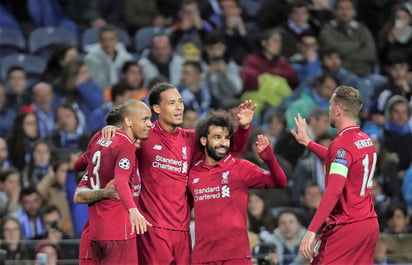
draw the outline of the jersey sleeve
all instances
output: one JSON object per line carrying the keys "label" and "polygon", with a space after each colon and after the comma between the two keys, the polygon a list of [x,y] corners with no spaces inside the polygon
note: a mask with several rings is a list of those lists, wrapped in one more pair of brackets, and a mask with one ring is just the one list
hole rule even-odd
{"label": "jersey sleeve", "polygon": [[319,206],[311,223],[307,229],[316,233],[319,229],[328,216],[330,215],[342,193],[342,191],[345,185],[349,170],[353,160],[353,158],[349,150],[343,147],[343,145],[335,145],[330,147],[330,164],[329,171],[325,173],[327,173],[327,185]]}
{"label": "jersey sleeve", "polygon": [[131,177],[135,173],[132,171],[136,170],[136,164],[135,147],[128,144],[121,143],[113,147],[115,163],[114,175],[115,183],[116,190],[122,202],[127,210],[132,208],[136,208],[136,204],[135,204],[131,190]]}
{"label": "jersey sleeve", "polygon": [[246,129],[238,128],[233,135],[232,139],[232,143],[230,149],[231,154],[235,156],[236,157],[240,154],[244,153],[246,150],[246,143],[250,134],[251,126],[249,126],[248,129]]}
{"label": "jersey sleeve", "polygon": [[86,170],[83,175],[81,179],[77,185],[77,187],[86,186],[91,189],[90,181],[88,175],[88,171]]}
{"label": "jersey sleeve", "polygon": [[83,171],[87,168],[87,164],[89,153],[89,151],[87,151],[84,153],[77,159],[76,160],[74,164],[74,169],[77,171]]}
{"label": "jersey sleeve", "polygon": [[309,151],[310,150],[314,153],[321,159],[324,161],[325,161],[327,157],[328,149],[325,147],[313,141],[310,141],[307,147],[308,147]]}

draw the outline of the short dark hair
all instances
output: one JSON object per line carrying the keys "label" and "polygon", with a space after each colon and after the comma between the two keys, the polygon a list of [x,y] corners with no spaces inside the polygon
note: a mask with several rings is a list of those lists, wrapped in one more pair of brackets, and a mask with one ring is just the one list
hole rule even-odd
{"label": "short dark hair", "polygon": [[124,63],[121,69],[121,73],[124,74],[126,74],[132,66],[136,66],[140,68],[140,66],[136,63],[138,62],[132,61],[128,61]]}
{"label": "short dark hair", "polygon": [[282,38],[282,36],[279,30],[275,28],[269,28],[271,29],[267,29],[260,32],[257,37],[258,45],[259,48],[263,50],[262,41],[266,41],[270,39],[272,36],[276,35]]}
{"label": "short dark hair", "polygon": [[306,182],[305,182],[303,187],[302,187],[300,191],[300,195],[303,196],[305,195],[306,191],[309,187],[313,187],[315,186],[320,188],[320,186],[314,181],[310,180]]}
{"label": "short dark hair", "polygon": [[399,64],[408,64],[408,61],[407,56],[405,56],[402,52],[398,51],[391,51],[393,52],[389,52],[384,60],[384,65],[388,67],[390,67]]}
{"label": "short dark hair", "polygon": [[113,107],[106,116],[106,121],[107,125],[114,125],[112,126],[120,127],[122,122],[122,118],[120,114],[120,111],[118,107]]}
{"label": "short dark hair", "polygon": [[163,83],[158,83],[155,85],[152,88],[148,98],[150,106],[152,107],[155,105],[156,105],[160,104],[161,100],[161,93],[170,89],[176,89],[176,87],[170,83],[162,82]]}
{"label": "short dark hair", "polygon": [[312,118],[313,119],[317,120],[321,117],[326,115],[327,116],[329,115],[328,111],[325,110],[319,107],[314,107],[316,108],[312,109],[308,115],[307,122],[308,120],[308,124]]}
{"label": "short dark hair", "polygon": [[315,80],[314,79],[315,86],[320,86],[318,85],[324,84],[327,79],[331,79],[335,81],[336,84],[338,84],[338,81],[335,76],[329,73],[325,72],[321,74],[322,75],[317,76]]}
{"label": "short dark hair", "polygon": [[26,73],[25,69],[23,67],[19,66],[14,66],[10,67],[7,71],[7,79],[9,78],[12,72],[17,71],[24,71],[22,72]]}
{"label": "short dark hair", "polygon": [[56,205],[52,204],[50,204],[43,206],[40,210],[40,214],[42,217],[47,214],[49,214],[53,212],[58,212],[60,218],[61,216],[62,218],[62,214],[60,210]]}
{"label": "short dark hair", "polygon": [[361,109],[362,109],[362,97],[359,91],[353,87],[341,85],[336,88],[334,92],[333,99],[335,103],[343,109],[345,113],[349,114],[352,118],[357,118]]}
{"label": "short dark hair", "polygon": [[308,6],[305,1],[301,0],[293,0],[295,1],[291,1],[288,6],[288,13],[290,13],[296,8],[302,8],[304,7],[308,9]]}
{"label": "short dark hair", "polygon": [[0,170],[0,182],[5,182],[10,175],[15,174],[19,174],[20,176],[20,173],[17,168],[12,167],[8,167],[10,168]]}
{"label": "short dark hair", "polygon": [[405,203],[398,201],[394,201],[389,204],[387,210],[386,208],[385,216],[387,220],[392,219],[394,215],[396,210],[400,210],[404,215],[406,217],[408,216],[408,212]]}
{"label": "short dark hair", "polygon": [[121,96],[125,94],[125,92],[129,91],[133,91],[133,87],[131,86],[126,82],[121,81],[114,85],[113,85],[110,92],[111,92],[111,100],[114,101],[119,96]]}
{"label": "short dark hair", "polygon": [[187,61],[185,62],[184,62],[183,66],[190,66],[194,68],[196,72],[201,73],[202,73],[202,68],[200,62],[196,61]]}
{"label": "short dark hair", "polygon": [[23,187],[20,193],[19,199],[20,203],[22,201],[24,197],[28,196],[34,193],[38,194],[39,197],[41,197],[40,193],[39,192],[35,187],[31,186],[25,188],[24,189]]}
{"label": "short dark hair", "polygon": [[220,127],[227,128],[229,132],[229,136],[232,137],[234,130],[235,127],[231,119],[231,114],[225,111],[215,111],[208,115],[206,118],[199,122],[196,128],[196,133],[198,141],[199,146],[200,146],[202,150],[204,147],[200,142],[200,138],[208,136],[210,127],[212,126],[216,126]]}
{"label": "short dark hair", "polygon": [[331,48],[322,48],[319,53],[320,59],[321,60],[322,60],[326,57],[328,57],[334,54],[336,54],[340,56],[340,52],[335,48],[329,47]]}
{"label": "short dark hair", "polygon": [[225,43],[225,39],[223,34],[219,31],[215,30],[217,31],[213,31],[207,34],[204,41],[204,45],[207,46],[211,46],[220,43]]}
{"label": "short dark hair", "polygon": [[100,39],[103,33],[108,32],[114,32],[116,35],[117,37],[117,31],[116,27],[115,27],[111,25],[104,25],[106,26],[102,26],[99,30],[99,34],[98,32],[99,39]]}
{"label": "short dark hair", "polygon": [[334,10],[336,10],[338,6],[341,2],[348,2],[352,3],[353,7],[355,7],[355,5],[353,1],[354,0],[337,0],[335,1]]}

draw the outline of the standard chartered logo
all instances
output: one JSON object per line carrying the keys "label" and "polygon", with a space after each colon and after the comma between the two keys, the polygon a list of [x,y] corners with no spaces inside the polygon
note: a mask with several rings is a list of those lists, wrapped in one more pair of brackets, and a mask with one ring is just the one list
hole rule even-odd
{"label": "standard chartered logo", "polygon": [[226,185],[225,184],[222,188],[222,198],[229,197],[230,197],[230,187],[229,187]]}
{"label": "standard chartered logo", "polygon": [[196,189],[193,190],[194,196],[194,200],[196,201],[200,201],[214,199],[226,198],[230,197],[230,188],[227,184],[223,186],[218,186]]}

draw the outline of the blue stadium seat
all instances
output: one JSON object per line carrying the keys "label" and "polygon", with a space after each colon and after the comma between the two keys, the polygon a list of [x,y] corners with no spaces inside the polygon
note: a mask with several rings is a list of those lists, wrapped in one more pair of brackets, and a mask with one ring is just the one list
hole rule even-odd
{"label": "blue stadium seat", "polygon": [[169,33],[168,29],[163,27],[147,26],[148,27],[139,28],[141,29],[137,30],[134,36],[134,40],[135,50],[138,53],[140,53],[145,49],[150,47],[151,41],[154,35],[162,33],[166,33],[167,34]]}
{"label": "blue stadium seat", "polygon": [[46,60],[42,57],[25,54],[15,54],[4,57],[1,61],[1,79],[4,80],[6,79],[8,70],[14,66],[19,66],[25,69],[28,81],[28,85],[31,86],[36,82],[40,80],[42,74],[45,69],[46,64]]}
{"label": "blue stadium seat", "polygon": [[24,52],[26,47],[24,37],[20,32],[4,28],[0,28],[0,59],[5,57],[11,54]]}
{"label": "blue stadium seat", "polygon": [[78,39],[77,39],[76,35],[66,29],[57,27],[45,27],[43,28],[39,28],[35,30],[30,34],[29,39],[29,50],[31,54],[40,56],[46,59],[48,58],[52,49],[54,45],[59,44],[65,43],[77,47],[78,43]]}
{"label": "blue stadium seat", "polygon": [[[87,52],[88,46],[92,45],[93,44],[98,43],[99,39],[98,35],[100,29],[98,28],[89,28],[83,32],[81,38],[81,47],[84,52]],[[130,48],[131,40],[129,34],[124,29],[118,28],[117,27],[116,32],[117,32],[118,40],[122,43],[128,48]]]}

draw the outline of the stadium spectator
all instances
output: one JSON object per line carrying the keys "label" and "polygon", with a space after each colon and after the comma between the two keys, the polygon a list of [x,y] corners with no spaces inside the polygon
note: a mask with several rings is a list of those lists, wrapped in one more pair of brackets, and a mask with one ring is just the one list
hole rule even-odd
{"label": "stadium spectator", "polygon": [[9,151],[9,156],[11,164],[19,170],[22,170],[30,160],[30,154],[35,141],[38,137],[37,117],[33,113],[21,112],[17,114],[15,119],[11,130],[7,139]]}
{"label": "stadium spectator", "polygon": [[297,51],[297,44],[301,35],[307,32],[311,32],[315,33],[316,29],[314,27],[310,22],[310,15],[307,3],[303,0],[294,0],[289,3],[288,8],[288,18],[287,22],[279,26],[279,29],[282,35],[282,49],[281,54],[287,58],[289,58],[294,55]]}
{"label": "stadium spectator", "polygon": [[212,97],[211,93],[210,88],[202,85],[201,80],[202,70],[200,62],[188,61],[183,64],[182,75],[182,79],[180,84],[178,88],[183,98],[183,102],[185,106],[189,106],[195,109],[199,114],[199,118],[203,118],[211,112]]}
{"label": "stadium spectator", "polygon": [[[48,239],[44,239],[39,242],[35,250],[34,254],[34,258],[36,258],[35,265],[40,265],[44,264],[45,260],[47,263],[45,264],[50,265],[59,265],[59,259],[61,259],[61,251],[57,244]],[[40,259],[40,260],[37,258],[39,253],[46,254],[45,259]]]}
{"label": "stadium spectator", "polygon": [[199,115],[197,111],[192,107],[188,106],[185,106],[183,114],[183,120],[182,125],[181,127],[185,129],[194,130],[199,119]]}
{"label": "stadium spectator", "polygon": [[11,108],[18,112],[22,106],[29,103],[29,93],[27,81],[26,71],[22,67],[18,66],[14,66],[9,68],[7,72],[6,87],[6,101],[7,107]]}
{"label": "stadium spectator", "polygon": [[170,17],[166,17],[159,13],[159,10],[157,1],[144,1],[124,0],[124,20],[125,26],[129,33],[133,34],[139,29],[148,26],[154,26],[161,27],[165,26],[170,25],[172,21]]}
{"label": "stadium spectator", "polygon": [[0,238],[2,239],[0,245],[0,249],[8,251],[4,259],[7,260],[19,261],[19,264],[26,265],[31,258],[29,253],[25,245],[24,238],[21,226],[18,220],[13,217],[7,216],[1,221],[0,232]]}
{"label": "stadium spectator", "polygon": [[89,66],[91,79],[99,85],[102,90],[104,90],[120,80],[120,72],[123,65],[125,62],[135,59],[132,55],[128,53],[123,44],[118,41],[117,33],[115,28],[111,26],[102,26],[99,31],[99,43],[94,44],[90,49],[88,53],[85,57],[85,60]]}
{"label": "stadium spectator", "polygon": [[410,11],[404,5],[400,5],[394,7],[391,13],[391,17],[384,26],[379,35],[379,38],[377,43],[378,49],[379,58],[383,59],[383,62],[387,58],[390,53],[394,52],[398,52],[402,54],[404,58],[410,69],[412,69],[412,28],[411,24],[412,20]]}
{"label": "stadium spectator", "polygon": [[286,111],[287,124],[289,128],[294,128],[294,116],[295,118],[299,112],[302,118],[306,118],[311,111],[316,108],[320,108],[328,112],[329,106],[329,102],[334,90],[338,84],[336,79],[331,74],[324,73],[316,78],[313,87],[309,87],[305,89],[299,98],[292,102]]}
{"label": "stadium spectator", "polygon": [[8,136],[9,132],[11,129],[11,127],[16,115],[16,112],[13,107],[8,106],[6,98],[6,92],[4,87],[0,82],[0,137],[4,137]]}
{"label": "stadium spectator", "polygon": [[261,85],[258,80],[260,75],[266,73],[277,76],[283,77],[291,87],[295,87],[297,83],[296,73],[285,57],[281,56],[282,42],[281,44],[282,39],[281,34],[275,30],[265,30],[259,34],[259,51],[255,53],[248,55],[243,62],[241,76],[243,84],[243,91],[252,90],[258,90]]}
{"label": "stadium spectator", "polygon": [[[43,203],[40,195],[36,188],[31,187],[21,189],[19,200],[21,208],[18,211],[18,219],[22,227],[23,235],[25,239],[29,240],[34,238],[44,233],[45,231],[42,222],[40,214],[40,209]],[[29,244],[31,248],[34,245]]]}
{"label": "stadium spectator", "polygon": [[170,27],[171,31],[171,42],[177,54],[181,55],[186,61],[200,61],[203,49],[202,44],[208,32],[212,31],[212,26],[206,21],[201,18],[199,8],[197,2],[194,0],[183,0],[180,7],[178,15],[178,20]]}
{"label": "stadium spectator", "polygon": [[32,239],[37,240],[42,240],[46,239],[56,245],[61,252],[61,258],[68,259],[73,259],[77,257],[77,247],[64,240],[72,239],[73,238],[62,229],[62,214],[57,206],[53,204],[49,203],[40,209],[40,213],[42,221],[44,228],[44,233],[36,236]]}
{"label": "stadium spectator", "polygon": [[42,81],[51,84],[52,86],[56,85],[57,80],[59,77],[64,67],[72,60],[78,58],[78,53],[77,48],[72,46],[68,44],[57,44],[53,49],[49,58],[47,62],[46,67],[42,75]]}
{"label": "stadium spectator", "polygon": [[10,216],[17,217],[17,213],[20,206],[19,203],[19,199],[21,187],[21,176],[18,170],[14,168],[9,168],[0,171],[0,212],[1,216],[5,217],[6,216]]}
{"label": "stadium spectator", "polygon": [[103,104],[104,100],[104,96],[102,91],[98,85],[90,78],[90,73],[88,65],[83,61],[79,59],[74,59],[67,64],[64,68],[55,89],[55,91],[60,103],[71,104],[75,110],[79,119],[79,129],[82,133],[85,130],[87,122],[85,118],[89,117],[90,113]]}
{"label": "stadium spectator", "polygon": [[[242,91],[242,82],[239,75],[240,73],[240,67],[234,62],[232,58],[228,56],[227,49],[222,34],[216,31],[208,34],[205,39],[204,44],[205,55],[202,66],[205,77],[204,78],[206,85],[210,90],[213,97],[220,102],[239,96]],[[221,105],[214,104],[215,107],[221,107]]]}
{"label": "stadium spectator", "polygon": [[270,137],[270,139],[272,146],[275,146],[279,139],[286,133],[287,127],[287,123],[286,118],[284,113],[280,112],[275,112],[269,116],[267,124],[267,128],[268,134]]}
{"label": "stadium spectator", "polygon": [[43,201],[50,202],[57,207],[60,214],[60,221],[59,225],[63,232],[70,236],[73,236],[73,227],[71,213],[69,206],[68,199],[69,197],[66,193],[66,188],[65,190],[67,176],[69,168],[69,160],[58,160],[53,162],[52,167],[39,183],[38,182],[37,188],[39,192],[42,197]]}
{"label": "stadium spectator", "polygon": [[22,186],[25,187],[33,186],[36,187],[46,174],[48,174],[51,167],[51,163],[53,155],[52,150],[52,146],[47,140],[39,139],[34,142],[34,143],[32,148],[30,152],[30,158],[29,162],[26,167],[22,171]]}
{"label": "stadium spectator", "polygon": [[1,138],[0,136],[0,170],[6,169],[10,167],[9,155],[8,148],[8,143],[5,138]]}
{"label": "stadium spectator", "polygon": [[76,112],[72,106],[67,104],[64,104],[57,107],[56,112],[56,132],[49,138],[53,144],[57,149],[56,151],[60,156],[68,155],[71,153],[75,153],[87,150],[86,149],[89,138],[89,135],[79,130],[79,119]]}
{"label": "stadium spectator", "polygon": [[298,194],[300,195],[299,202],[299,207],[297,210],[298,215],[301,217],[301,222],[304,227],[308,227],[315,213],[319,206],[322,196],[322,190],[320,186],[315,182],[308,180]]}
{"label": "stadium spectator", "polygon": [[[297,162],[294,172],[293,184],[291,186],[291,192],[293,200],[296,205],[301,205],[302,201],[303,192],[306,185],[309,182],[313,183],[319,186],[322,193],[325,189],[324,170],[324,161],[323,161],[313,153],[311,153],[302,156]],[[316,142],[324,147],[328,148],[333,139],[331,135],[325,133],[318,136]],[[308,226],[311,219],[310,217],[307,223],[303,223]],[[310,128],[308,132],[311,130]]]}
{"label": "stadium spectator", "polygon": [[144,79],[144,83],[143,87],[146,87],[150,89],[149,82],[157,76],[161,75],[167,78],[168,82],[169,82],[175,85],[178,85],[181,79],[182,66],[185,60],[179,55],[175,53],[171,45],[170,38],[167,34],[160,34],[156,35],[152,38],[151,46],[149,51],[144,51],[139,62],[143,75]]}
{"label": "stadium spectator", "polygon": [[368,28],[356,20],[355,19],[356,13],[355,4],[350,0],[336,0],[335,7],[335,19],[325,26],[320,33],[320,39],[321,47],[325,49],[336,49],[339,53],[342,59],[342,66],[349,71],[364,77],[369,76],[372,72],[372,67],[376,59],[376,50],[374,40]]}
{"label": "stadium spectator", "polygon": [[384,147],[390,152],[395,152],[398,156],[399,160],[398,169],[398,175],[402,180],[404,172],[409,166],[412,160],[412,130],[409,124],[409,121],[411,117],[411,111],[407,100],[403,96],[395,95],[388,102],[385,111],[384,138]]}
{"label": "stadium spectator", "polygon": [[[234,158],[229,152],[230,143],[234,128],[229,113],[212,113],[207,118],[200,122],[196,130],[198,145],[203,146],[204,158],[200,163],[196,163],[189,172],[189,189],[193,197],[195,220],[195,243],[192,258],[192,264],[215,263],[225,262],[231,264],[248,264],[251,256],[249,242],[247,235],[247,219],[245,214],[247,210],[247,197],[249,188],[282,188],[287,186],[286,177],[275,157],[267,137],[259,135],[256,144],[260,157],[265,161],[270,171],[263,170],[248,161]],[[214,248],[214,255],[210,255],[208,250]],[[211,188],[213,192],[203,192]],[[210,214],[213,208],[214,214]],[[233,222],[237,223],[234,227]]]}
{"label": "stadium spectator", "polygon": [[[346,86],[338,86],[331,99],[331,105],[329,111],[330,124],[335,127],[339,133],[328,149],[310,140],[306,132],[306,121],[299,116],[295,119],[297,130],[291,130],[298,142],[307,147],[325,161],[325,190],[318,208],[301,243],[300,252],[306,258],[312,257],[314,262],[338,263],[347,264],[373,263],[373,255],[379,234],[378,222],[370,193],[372,186],[373,173],[375,169],[376,159],[376,151],[371,140],[366,134],[361,132],[356,120],[362,107],[362,100],[359,91],[354,88]],[[326,219],[326,225],[322,231],[314,249],[316,233]],[[351,244],[341,244],[347,240],[351,240]],[[361,160],[365,162],[357,163]],[[352,237],[356,233],[356,238]]]}
{"label": "stadium spectator", "polygon": [[257,29],[256,25],[253,21],[247,22],[243,16],[248,10],[242,9],[238,0],[223,0],[218,2],[220,2],[221,16],[217,28],[220,31],[224,34],[224,40],[227,47],[227,53],[238,65],[242,64],[244,59],[249,53],[253,52],[253,43],[255,40]]}
{"label": "stadium spectator", "polygon": [[258,234],[265,233],[273,233],[276,226],[276,218],[272,215],[270,207],[267,202],[267,200],[263,193],[258,190],[250,190],[248,198],[248,211],[247,209],[249,226],[248,231]]}
{"label": "stadium spectator", "polygon": [[410,254],[412,250],[412,231],[409,225],[409,218],[405,204],[398,202],[393,202],[388,207],[386,212],[387,230],[383,233],[381,233],[376,249],[375,256],[375,263],[381,264],[382,262],[386,262],[392,264],[402,263],[405,264],[412,262],[412,258]]}
{"label": "stadium spectator", "polygon": [[297,74],[299,84],[311,76],[315,75],[321,71],[321,64],[318,52],[319,48],[317,37],[313,33],[307,32],[303,32],[299,37],[297,44],[297,52],[289,59],[291,63]]}
{"label": "stadium spectator", "polygon": [[270,243],[275,245],[279,256],[279,262],[286,265],[293,264],[304,264],[304,259],[299,252],[299,245],[306,231],[306,227],[303,227],[296,213],[293,209],[288,208],[281,211],[277,216],[278,222],[277,224],[278,226],[272,234],[266,236],[263,240],[266,243]]}
{"label": "stadium spectator", "polygon": [[133,61],[129,61],[124,64],[122,68],[121,75],[121,81],[122,81],[128,84],[133,87],[133,98],[139,100],[146,101],[149,91],[146,87],[143,87],[144,81],[142,70],[140,66],[135,62]]}
{"label": "stadium spectator", "polygon": [[111,109],[119,106],[128,100],[134,98],[134,88],[124,81],[120,81],[120,82],[114,85],[110,90],[110,96],[111,100],[106,102],[103,106],[94,110],[91,114],[88,119],[88,132],[93,134],[96,130],[100,129],[106,125],[106,121],[105,118]]}

